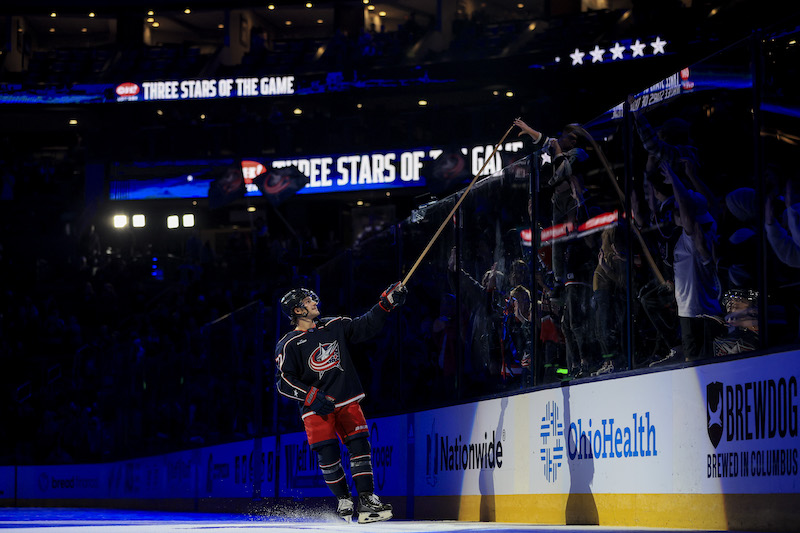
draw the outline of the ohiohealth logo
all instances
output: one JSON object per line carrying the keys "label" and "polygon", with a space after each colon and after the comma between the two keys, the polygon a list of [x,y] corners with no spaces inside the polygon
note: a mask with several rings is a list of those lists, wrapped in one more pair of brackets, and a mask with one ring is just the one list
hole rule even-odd
{"label": "ohiohealth logo", "polygon": [[560,418],[560,410],[558,405],[554,400],[545,404],[545,414],[542,418],[540,427],[542,440],[541,459],[543,462],[543,472],[546,479],[550,482],[556,482],[558,475],[558,471],[562,465],[564,454],[564,439],[563,422]]}

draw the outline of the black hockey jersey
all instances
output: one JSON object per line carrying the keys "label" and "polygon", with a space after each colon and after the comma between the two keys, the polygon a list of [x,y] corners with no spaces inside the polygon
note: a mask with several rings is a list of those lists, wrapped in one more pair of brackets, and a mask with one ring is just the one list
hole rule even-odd
{"label": "black hockey jersey", "polygon": [[364,314],[356,318],[342,316],[321,318],[316,321],[316,327],[306,330],[294,330],[286,334],[277,344],[275,355],[277,370],[277,387],[280,394],[301,402],[303,415],[309,412],[309,408],[303,405],[307,393],[312,386],[316,387],[332,398],[337,407],[361,400],[365,394],[349,352],[348,344],[366,341],[379,333],[386,321],[387,313],[377,304]]}

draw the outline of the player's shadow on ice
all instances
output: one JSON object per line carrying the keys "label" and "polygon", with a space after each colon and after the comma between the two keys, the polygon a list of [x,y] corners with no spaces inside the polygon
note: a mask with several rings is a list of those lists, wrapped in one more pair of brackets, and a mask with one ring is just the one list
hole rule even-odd
{"label": "player's shadow on ice", "polygon": [[[570,434],[571,420],[570,387],[566,386],[562,388],[564,399],[564,411],[565,459],[568,465],[570,477],[570,484],[565,511],[565,525],[599,525],[599,516],[594,496],[591,489],[595,470],[590,438],[586,435]],[[575,442],[569,443],[569,436],[575,437]],[[571,450],[576,452],[574,458],[569,457]],[[584,432],[588,434],[588,428],[583,428]]]}

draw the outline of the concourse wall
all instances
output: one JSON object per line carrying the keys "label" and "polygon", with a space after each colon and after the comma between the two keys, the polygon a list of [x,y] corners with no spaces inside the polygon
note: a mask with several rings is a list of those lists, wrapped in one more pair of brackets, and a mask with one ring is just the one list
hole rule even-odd
{"label": "concourse wall", "polygon": [[[404,518],[617,526],[796,531],[800,522],[800,476],[798,472],[798,380],[800,376],[800,353],[793,351],[559,387],[440,409],[370,420],[377,492],[395,505],[396,515]],[[254,510],[271,514],[277,501],[328,508],[331,499],[302,433],[292,433],[134,460],[92,465],[0,467],[0,503],[7,506],[79,506],[211,511]]]}

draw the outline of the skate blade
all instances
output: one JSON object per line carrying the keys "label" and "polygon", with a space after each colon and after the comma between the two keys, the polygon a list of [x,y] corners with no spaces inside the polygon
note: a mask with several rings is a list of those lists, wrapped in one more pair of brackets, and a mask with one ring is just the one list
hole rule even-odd
{"label": "skate blade", "polygon": [[340,518],[345,522],[349,524],[352,523],[353,519],[353,515],[352,514],[350,515],[343,515],[345,516],[340,515]]}
{"label": "skate blade", "polygon": [[386,511],[381,511],[369,513],[359,513],[358,519],[358,523],[362,524],[383,521],[391,519],[393,515],[391,510],[384,510]]}

